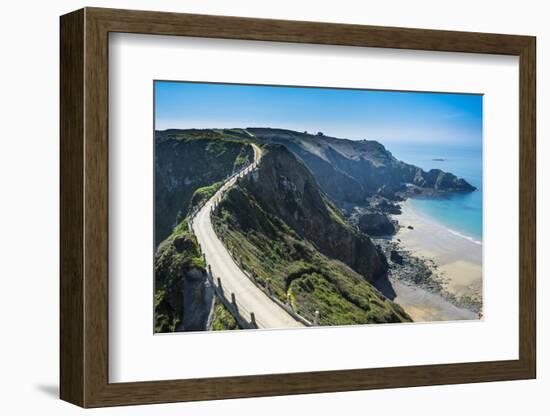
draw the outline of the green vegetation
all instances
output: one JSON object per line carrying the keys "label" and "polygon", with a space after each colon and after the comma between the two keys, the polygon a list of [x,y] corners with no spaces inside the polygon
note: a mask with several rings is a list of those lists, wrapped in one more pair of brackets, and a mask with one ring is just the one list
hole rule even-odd
{"label": "green vegetation", "polygon": [[[339,212],[320,189],[310,170],[294,155],[283,146],[277,145],[266,145],[263,151],[263,157],[256,174],[242,180],[242,186],[253,198],[253,202],[270,213],[304,239],[312,243],[318,251],[330,258],[342,261],[371,282],[384,277],[387,267],[385,260],[378,252],[372,241],[345,221]],[[251,220],[243,219],[241,223],[245,224]]]}
{"label": "green vegetation", "polygon": [[[155,153],[155,244],[157,245],[170,235],[173,226],[187,216],[191,201],[196,191],[201,188],[210,186],[224,180],[230,174],[251,162],[253,158],[253,149],[243,135],[250,136],[236,131],[229,131],[225,133],[220,130],[168,130],[156,132]],[[195,196],[202,199],[202,192],[209,192],[204,190]]]}
{"label": "green vegetation", "polygon": [[193,269],[201,273],[205,273],[205,264],[200,252],[195,236],[188,229],[188,223],[184,220],[175,228],[173,232],[159,247],[155,256],[155,332],[175,332],[183,319],[183,285],[186,275]]}
{"label": "green vegetation", "polygon": [[237,322],[229,312],[217,298],[216,298],[214,306],[212,325],[212,330],[214,331],[235,330],[239,329]]}
{"label": "green vegetation", "polygon": [[187,129],[183,130],[175,129],[167,129],[169,130],[159,131],[156,132],[157,139],[162,141],[167,140],[190,141],[197,140],[218,140],[238,142],[242,144],[247,144],[254,138],[251,136],[242,129]]}
{"label": "green vegetation", "polygon": [[209,140],[209,141],[206,147],[206,152],[213,156],[213,157],[218,158],[222,156],[225,152],[226,151],[226,147],[224,141],[220,140]]}
{"label": "green vegetation", "polygon": [[356,231],[344,218],[340,212],[332,202],[326,198],[325,199],[325,205],[327,206],[330,217],[336,222],[343,226],[345,228],[349,230],[353,233],[356,233]]}
{"label": "green vegetation", "polygon": [[252,158],[250,152],[251,146],[242,146],[241,150],[235,159],[234,166],[234,171],[237,171],[243,168],[247,165],[252,162],[253,156],[253,151],[252,154]]}
{"label": "green vegetation", "polygon": [[229,190],[214,213],[214,225],[219,236],[223,239],[225,246],[237,256],[243,268],[251,273],[258,283],[265,286],[268,281],[273,294],[282,301],[286,303],[288,293],[297,312],[312,321],[316,310],[320,312],[320,325],[340,325],[411,321],[400,306],[387,299],[381,294],[362,276],[340,261],[331,259],[319,252],[311,242],[302,238],[282,220],[277,216],[264,209],[244,187],[236,186]]}
{"label": "green vegetation", "polygon": [[[154,299],[156,332],[172,332],[182,328],[185,322],[185,329],[199,328],[204,321],[204,312],[209,310],[209,306],[200,301],[205,294],[202,282],[205,277],[205,266],[195,236],[188,230],[187,216],[191,208],[209,199],[220,187],[227,176],[247,165],[253,160],[253,150],[250,144],[251,138],[246,132],[237,129],[228,131],[216,130],[169,130],[156,132],[155,155],[155,241],[157,248],[155,259],[155,290]],[[231,328],[233,324],[230,319],[222,314],[224,309],[218,304],[215,317],[216,328]],[[185,300],[186,315],[184,320],[184,296]],[[178,224],[176,228],[172,229],[174,223]]]}
{"label": "green vegetation", "polygon": [[205,186],[197,189],[194,193],[191,199],[190,205],[188,211],[189,213],[194,207],[198,206],[209,199],[220,189],[223,184],[222,180],[211,185]]}

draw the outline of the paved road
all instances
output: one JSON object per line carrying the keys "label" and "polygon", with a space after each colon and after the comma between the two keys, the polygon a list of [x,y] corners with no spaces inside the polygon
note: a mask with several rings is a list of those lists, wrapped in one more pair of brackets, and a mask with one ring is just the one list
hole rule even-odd
{"label": "paved road", "polygon": [[[221,278],[222,286],[227,297],[230,298],[231,293],[235,293],[237,302],[241,307],[240,311],[244,318],[250,321],[250,312],[254,312],[259,328],[275,328],[304,327],[302,323],[298,322],[281,307],[275,303],[250,280],[240,269],[216,234],[211,221],[210,214],[212,207],[221,197],[222,193],[236,182],[236,177],[227,181],[222,187],[204,206],[196,215],[192,223],[193,230],[205,256],[207,262],[211,267],[214,278]],[[261,150],[256,145],[252,145],[254,149],[254,163],[245,171],[246,175],[255,168],[261,159]]]}

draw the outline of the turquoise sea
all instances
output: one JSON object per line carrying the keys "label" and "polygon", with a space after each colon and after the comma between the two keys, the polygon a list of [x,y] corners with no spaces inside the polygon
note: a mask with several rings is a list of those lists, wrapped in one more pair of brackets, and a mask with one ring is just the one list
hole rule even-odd
{"label": "turquoise sea", "polygon": [[[466,180],[478,189],[471,193],[457,193],[449,194],[442,198],[412,198],[410,202],[414,210],[446,226],[449,231],[478,243],[482,242],[483,237],[482,208],[483,210],[482,149],[459,149],[451,147],[439,147],[431,145],[412,146],[402,145],[386,146],[397,159],[416,165],[425,170],[436,168],[450,172]],[[445,159],[443,162],[435,159]]]}

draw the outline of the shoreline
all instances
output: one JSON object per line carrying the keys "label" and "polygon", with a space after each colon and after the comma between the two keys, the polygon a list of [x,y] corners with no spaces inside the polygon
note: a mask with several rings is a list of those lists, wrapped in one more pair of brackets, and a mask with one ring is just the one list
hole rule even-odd
{"label": "shoreline", "polygon": [[[416,211],[407,199],[401,205],[402,214],[393,216],[399,222],[399,229],[392,240],[398,242],[401,248],[416,256],[423,257],[434,261],[438,270],[447,280],[445,289],[455,296],[482,296],[482,243],[449,229],[444,225]],[[413,229],[407,227],[412,225]]]}
{"label": "shoreline", "polygon": [[457,306],[452,303],[441,295],[416,286],[407,284],[402,282],[398,279],[392,278],[390,281],[397,296],[392,300],[399,304],[410,315],[414,322],[462,321],[469,320],[475,320],[479,318],[478,314],[468,309]]}
{"label": "shoreline", "polygon": [[[390,219],[398,224],[396,233],[390,237],[377,240],[384,248],[390,264],[390,279],[396,302],[402,306],[416,322],[463,320],[472,320],[479,319],[478,310],[482,313],[482,243],[474,239],[451,230],[434,219],[415,210],[407,199],[400,204],[401,214],[388,215]],[[390,254],[395,251],[402,260],[392,258]]]}

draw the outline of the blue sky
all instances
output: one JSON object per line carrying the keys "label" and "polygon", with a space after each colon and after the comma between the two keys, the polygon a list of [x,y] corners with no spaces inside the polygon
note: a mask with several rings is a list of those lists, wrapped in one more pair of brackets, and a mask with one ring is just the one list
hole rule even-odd
{"label": "blue sky", "polygon": [[275,127],[315,133],[320,130],[327,135],[344,138],[377,140],[384,144],[431,144],[441,146],[480,148],[482,141],[482,95],[337,89],[195,83],[155,81],[155,128],[160,131],[169,128],[218,128],[247,127]]}

